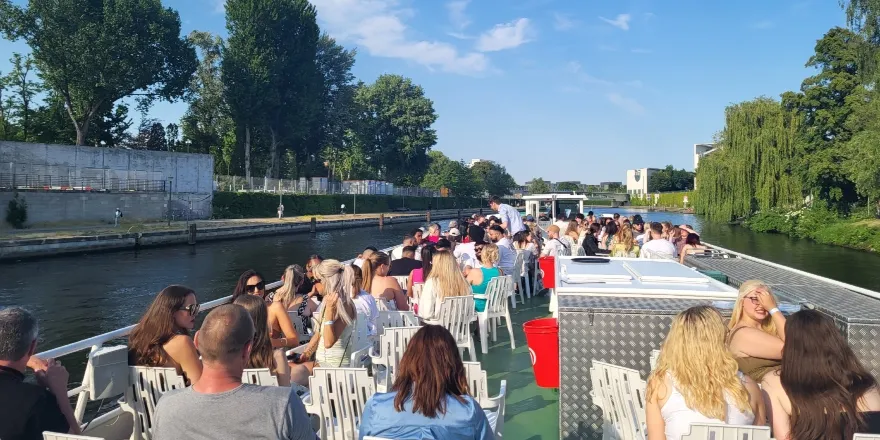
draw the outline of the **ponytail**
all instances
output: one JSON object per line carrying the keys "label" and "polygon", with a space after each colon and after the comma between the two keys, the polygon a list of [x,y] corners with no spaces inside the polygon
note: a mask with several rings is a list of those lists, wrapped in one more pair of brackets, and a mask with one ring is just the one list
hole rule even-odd
{"label": "ponytail", "polygon": [[371,293],[372,282],[373,276],[375,271],[369,258],[363,260],[361,267],[363,281],[362,288],[369,293]]}

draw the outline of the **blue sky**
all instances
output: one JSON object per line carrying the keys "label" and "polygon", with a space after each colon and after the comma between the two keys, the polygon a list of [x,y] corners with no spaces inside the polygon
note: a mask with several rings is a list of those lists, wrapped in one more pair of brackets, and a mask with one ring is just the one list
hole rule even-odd
{"label": "blue sky", "polygon": [[[693,169],[692,144],[709,141],[722,126],[725,105],[763,95],[777,97],[783,91],[797,89],[810,70],[803,68],[817,41],[830,27],[844,25],[844,14],[836,0],[742,0],[734,2],[679,0],[591,1],[587,0],[312,0],[318,10],[320,25],[343,45],[359,49],[354,73],[368,83],[384,72],[402,74],[422,85],[438,112],[438,149],[454,159],[492,159],[502,164],[521,183],[533,177],[586,182],[624,181],[626,169],[668,165]],[[222,0],[162,0],[180,12],[185,33],[195,29],[226,35]],[[186,105],[161,103],[154,107],[151,115],[167,122],[177,122]],[[0,40],[0,71],[8,72],[12,52],[27,52],[27,45]]]}

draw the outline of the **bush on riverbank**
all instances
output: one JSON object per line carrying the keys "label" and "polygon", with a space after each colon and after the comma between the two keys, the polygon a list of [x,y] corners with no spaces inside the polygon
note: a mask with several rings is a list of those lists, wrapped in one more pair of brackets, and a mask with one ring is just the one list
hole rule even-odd
{"label": "bush on riverbank", "polygon": [[823,244],[835,245],[876,252],[880,251],[880,220],[874,219],[870,212],[857,211],[845,218],[838,217],[835,212],[823,205],[817,204],[810,208],[806,208],[796,211],[787,211],[779,209],[773,209],[756,213],[747,219],[742,225],[758,232],[766,232],[787,234],[793,237],[810,239]]}
{"label": "bush on riverbank", "polygon": [[[431,209],[460,209],[484,207],[481,199],[470,199],[365,195],[357,195],[356,201],[354,195],[284,195],[281,200],[285,208],[284,213],[286,217],[305,215],[325,215],[340,214],[340,205],[345,204],[345,212],[353,214],[356,203],[356,213],[372,213],[389,212],[402,207],[415,211]],[[262,218],[276,216],[279,199],[277,195],[265,193],[233,192],[215,192],[213,200],[213,218]]]}
{"label": "bush on riverbank", "polygon": [[[657,206],[671,208],[685,208],[693,205],[694,201],[694,191],[683,191],[679,192],[670,192],[660,193],[660,197],[656,204],[654,202],[654,194],[646,194],[642,197],[635,196],[631,196],[630,201],[630,206]],[[686,205],[683,201],[686,196],[689,202]]]}

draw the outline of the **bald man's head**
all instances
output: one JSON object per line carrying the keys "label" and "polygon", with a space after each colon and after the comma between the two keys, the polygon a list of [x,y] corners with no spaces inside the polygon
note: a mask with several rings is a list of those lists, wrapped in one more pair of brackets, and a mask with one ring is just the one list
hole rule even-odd
{"label": "bald man's head", "polygon": [[208,363],[212,362],[221,363],[240,357],[248,344],[252,343],[255,332],[254,324],[249,314],[242,306],[234,304],[226,304],[213,309],[207,316],[196,336],[197,347],[204,362]]}

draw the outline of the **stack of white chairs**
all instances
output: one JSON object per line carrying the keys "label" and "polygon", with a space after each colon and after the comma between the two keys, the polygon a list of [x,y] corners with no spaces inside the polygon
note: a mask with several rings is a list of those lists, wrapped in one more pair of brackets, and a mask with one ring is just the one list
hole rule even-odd
{"label": "stack of white chairs", "polygon": [[[770,427],[763,426],[743,425],[730,425],[714,424],[692,423],[690,427],[690,432],[682,436],[682,440],[771,440],[771,435]],[[853,439],[856,440],[858,435]]]}
{"label": "stack of white chairs", "polygon": [[396,377],[397,369],[411,339],[419,329],[419,327],[386,327],[380,338],[379,346],[378,350],[372,350],[370,354],[373,367],[373,376],[376,381],[376,388],[378,392],[388,392]]}
{"label": "stack of white chairs", "polygon": [[319,367],[314,369],[313,374],[309,379],[311,396],[305,400],[304,404],[308,413],[317,416],[320,421],[318,434],[322,440],[358,440],[358,430],[366,403],[376,392],[374,379],[369,376],[366,368],[327,368]]}
{"label": "stack of white chairs", "polygon": [[483,354],[488,354],[488,335],[491,330],[493,342],[497,341],[497,327],[501,318],[505,319],[505,323],[507,327],[510,339],[511,349],[515,349],[515,344],[513,326],[506,298],[513,289],[514,285],[513,276],[507,275],[492,279],[488,285],[485,294],[474,294],[473,299],[486,299],[484,311],[476,313],[479,327],[481,342],[481,349]]}
{"label": "stack of white chairs", "polygon": [[593,361],[590,371],[592,386],[591,397],[594,403],[602,409],[603,415],[603,437],[627,440],[641,440],[647,437],[645,430],[646,423],[645,398],[646,382],[641,379],[640,373],[636,370],[617,366],[603,362]]}
{"label": "stack of white chairs", "polygon": [[155,419],[155,411],[159,398],[166,392],[173,389],[181,389],[187,387],[184,378],[178,374],[175,368],[132,366],[129,370],[129,386],[124,395],[123,406],[125,410],[131,413],[134,419],[134,427],[132,437],[137,439],[152,440],[151,432]]}
{"label": "stack of white chairs", "polygon": [[[516,294],[518,293],[520,297],[520,301],[525,305],[526,291],[528,280],[523,284],[523,278],[525,263],[525,251],[519,250],[517,253],[513,271],[509,274],[516,278],[513,280],[515,281],[516,291],[511,292],[511,301],[514,307],[516,306]],[[531,297],[530,292],[527,296]]]}
{"label": "stack of white chairs", "polygon": [[242,379],[242,383],[264,386],[279,386],[277,377],[267,368],[256,368],[254,369],[247,369],[243,370]]}
{"label": "stack of white chairs", "polygon": [[506,380],[501,380],[500,389],[498,396],[490,397],[488,389],[488,383],[486,371],[482,369],[480,362],[464,362],[468,383],[469,393],[477,402],[484,411],[496,438],[502,438],[504,419],[505,415],[506,393]]}
{"label": "stack of white chairs", "polygon": [[104,440],[103,438],[97,437],[86,436],[69,434],[65,433],[56,433],[47,431],[43,433],[43,440]]}
{"label": "stack of white chairs", "polygon": [[402,311],[380,311],[376,320],[376,329],[377,335],[382,335],[382,329],[389,327],[416,327],[420,325],[419,321],[414,312],[410,311],[400,312]]}
{"label": "stack of white chairs", "polygon": [[442,326],[449,330],[452,335],[455,339],[460,352],[467,348],[471,361],[476,361],[475,345],[470,329],[470,323],[477,319],[475,308],[473,295],[466,295],[468,296],[448,297],[441,302],[440,311],[440,321]]}

